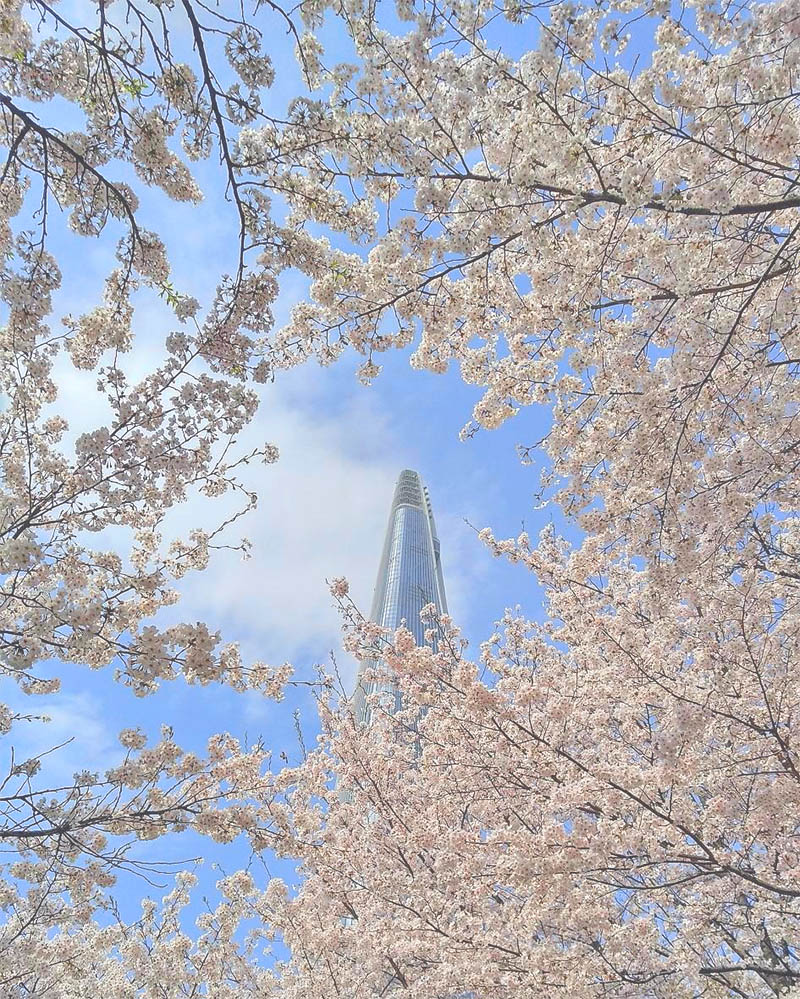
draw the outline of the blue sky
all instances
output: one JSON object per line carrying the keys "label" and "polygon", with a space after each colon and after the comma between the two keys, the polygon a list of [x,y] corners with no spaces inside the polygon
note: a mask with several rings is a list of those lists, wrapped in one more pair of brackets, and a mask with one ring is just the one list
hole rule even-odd
{"label": "blue sky", "polygon": [[[441,538],[451,611],[471,639],[483,639],[506,606],[520,602],[533,615],[539,610],[539,592],[530,575],[492,559],[465,520],[478,528],[490,524],[499,536],[540,528],[546,515],[532,511],[536,469],[520,466],[514,447],[542,436],[545,415],[530,409],[501,429],[460,443],[457,436],[479,394],[453,371],[439,377],[410,368],[408,351],[382,355],[383,373],[369,389],[359,385],[353,374],[361,358],[351,355],[330,369],[311,365],[278,374],[274,383],[259,387],[262,407],[243,438],[243,447],[268,440],[281,449],[278,465],[248,468],[245,482],[260,493],[260,509],[235,525],[232,540],[245,533],[254,544],[252,560],[243,563],[237,553],[219,552],[207,571],[182,580],[183,599],[174,616],[205,620],[228,639],[240,641],[246,655],[273,661],[291,660],[298,668],[322,660],[338,643],[338,623],[324,579],[343,574],[350,579],[355,600],[365,609],[369,604],[395,478],[402,467],[417,468],[429,484]],[[224,202],[219,168],[212,160],[193,168],[206,197],[201,205],[175,204],[157,191],[142,192],[142,221],[166,237],[174,287],[208,304],[220,273],[233,267],[236,242],[234,213]],[[63,270],[63,286],[55,296],[52,323],[57,330],[62,315],[91,308],[100,298],[103,278],[113,264],[115,237],[107,232],[100,241],[77,237],[54,223],[50,239]],[[179,733],[182,699],[204,698],[201,691],[189,696],[180,684],[143,703],[128,697],[106,678],[70,668],[61,697],[100,698],[126,724],[131,711],[157,724],[165,709],[180,713],[172,722]],[[107,418],[104,400],[95,390],[95,374],[76,371],[64,356],[56,364],[60,395],[54,407],[70,421],[68,441]],[[154,293],[143,291],[137,300],[135,349],[122,361],[132,380],[148,371],[160,357],[164,335],[177,323]],[[277,112],[301,87],[290,44],[275,45],[276,81],[269,102]],[[226,502],[192,499],[169,520],[168,533],[217,522]],[[285,278],[275,310],[278,326],[307,291],[305,279],[292,273]],[[228,725],[215,691],[199,713],[210,720],[209,732]],[[39,109],[43,120],[65,125],[62,108]],[[56,710],[59,698],[47,698],[48,709]]]}
{"label": "blue sky", "polygon": [[[247,468],[246,484],[260,493],[259,509],[235,526],[232,541],[245,533],[253,543],[253,559],[243,563],[237,553],[219,552],[207,571],[182,580],[183,599],[169,617],[204,621],[227,640],[239,641],[245,658],[292,662],[302,678],[339,647],[339,625],[325,579],[347,576],[357,605],[368,611],[395,479],[403,467],[417,468],[429,485],[442,545],[442,559],[451,612],[469,640],[473,654],[507,607],[517,605],[529,616],[541,616],[541,592],[530,573],[492,558],[471,529],[490,526],[498,537],[540,531],[550,514],[533,509],[538,468],[521,466],[514,446],[539,440],[548,426],[545,413],[530,407],[500,429],[460,443],[458,435],[479,395],[453,371],[437,376],[410,368],[407,350],[379,358],[385,369],[372,387],[364,388],[353,375],[360,358],[349,355],[331,369],[311,365],[277,375],[275,383],[260,387],[262,407],[244,436],[243,448],[269,440],[281,449],[278,465]],[[292,711],[300,706],[307,742],[316,734],[313,704],[302,690],[281,704],[216,688],[189,688],[179,681],[140,701],[114,683],[109,671],[94,673],[78,667],[60,668],[62,692],[23,705],[53,717],[49,726],[20,727],[13,739],[23,757],[74,735],[74,741],[48,760],[48,772],[58,780],[81,768],[106,770],[120,754],[115,735],[123,726],[140,725],[154,736],[163,722],[171,724],[180,745],[201,750],[209,735],[222,730],[252,741],[261,737],[278,752],[298,756]],[[220,273],[232,268],[236,242],[233,214],[223,200],[219,168],[211,161],[194,170],[207,196],[202,206],[177,205],[155,191],[143,198],[142,221],[165,235],[173,267],[173,286],[208,305]],[[103,278],[111,266],[115,239],[85,240],[53,225],[52,244],[62,263],[65,278],[54,304],[54,327],[62,314],[89,308],[99,299]],[[71,437],[104,421],[104,403],[94,390],[95,375],[76,372],[64,357],[57,366],[61,395],[55,407],[71,422]],[[154,294],[142,293],[136,313],[137,346],[123,363],[133,377],[150,369],[174,320]],[[230,869],[236,866],[237,852],[188,837],[149,846],[155,856],[181,858],[200,852]],[[290,42],[275,45],[276,81],[271,100],[276,111],[300,88]],[[170,518],[168,529],[177,533],[222,519],[217,508],[196,497]],[[275,308],[278,325],[307,290],[303,279],[288,275]],[[512,49],[531,44],[530,28],[508,38]],[[352,684],[356,664],[339,655],[342,672]],[[136,888],[127,889],[130,904]]]}

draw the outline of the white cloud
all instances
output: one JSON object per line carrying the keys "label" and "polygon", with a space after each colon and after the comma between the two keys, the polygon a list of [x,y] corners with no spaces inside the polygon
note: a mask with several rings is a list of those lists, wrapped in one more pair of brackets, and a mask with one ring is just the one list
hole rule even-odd
{"label": "white cloud", "polygon": [[[218,552],[206,572],[187,576],[182,585],[183,598],[177,610],[183,619],[201,619],[220,626],[227,637],[240,639],[244,653],[274,662],[304,656],[320,662],[339,645],[339,622],[325,580],[344,575],[359,606],[368,610],[394,485],[403,461],[403,448],[386,423],[374,395],[357,388],[334,410],[314,397],[314,374],[295,379],[294,392],[272,386],[256,419],[245,435],[244,446],[266,439],[277,444],[282,456],[277,464],[260,468],[246,480],[259,494],[259,508],[233,529],[247,536],[253,544],[252,558],[244,563],[236,552]],[[194,500],[180,515],[184,531],[192,526],[192,518],[216,508]],[[352,664],[340,664],[351,673]]]}
{"label": "white cloud", "polygon": [[[12,737],[7,744],[13,742],[16,764],[48,752],[42,763],[48,785],[71,783],[73,774],[86,769],[102,773],[122,758],[123,752],[101,703],[87,693],[66,693],[41,697],[27,697],[21,694],[10,681],[5,681],[3,695],[13,709],[21,713],[50,719],[46,724],[36,720],[15,722]],[[4,768],[8,763],[7,758],[3,763]]]}
{"label": "white cloud", "polygon": [[[423,476],[434,470],[419,466],[420,453],[430,452],[425,440],[409,439],[395,430],[381,392],[363,389],[344,365],[342,371],[320,370],[311,366],[285,373],[263,389],[261,408],[240,440],[240,453],[269,441],[279,446],[280,460],[272,466],[252,465],[242,470],[245,485],[259,494],[259,508],[232,526],[226,540],[236,544],[244,534],[253,543],[252,558],[245,562],[237,552],[216,551],[206,572],[189,574],[181,583],[182,600],[164,616],[170,620],[204,621],[228,640],[239,640],[245,658],[305,665],[326,660],[332,648],[346,682],[354,680],[355,664],[340,652],[340,623],[325,581],[335,576],[347,576],[356,604],[368,613],[394,485],[402,467],[418,467]],[[457,621],[467,622],[488,563],[463,516],[482,526],[484,515],[472,508],[488,490],[481,478],[481,488],[433,489],[434,510],[439,530],[450,611]],[[108,405],[95,387],[96,374],[76,371],[64,357],[58,361],[59,397],[55,407],[70,421],[67,448],[78,434],[108,421]],[[233,496],[212,499],[195,496],[171,512],[164,527],[165,542],[196,527],[212,528],[226,519],[241,499]],[[131,532],[110,528],[85,540],[93,547],[111,547],[126,555]],[[153,359],[144,345],[125,360],[132,378],[141,376]],[[146,317],[154,328],[162,318],[154,307]],[[468,506],[449,509],[454,499]]]}

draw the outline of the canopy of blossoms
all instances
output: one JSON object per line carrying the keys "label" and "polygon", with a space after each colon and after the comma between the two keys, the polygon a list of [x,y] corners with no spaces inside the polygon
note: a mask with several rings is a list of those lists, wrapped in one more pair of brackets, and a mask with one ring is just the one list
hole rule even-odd
{"label": "canopy of blossoms", "polygon": [[[361,379],[377,379],[381,352],[413,344],[412,364],[437,373],[453,365],[483,392],[463,436],[498,427],[528,405],[548,406],[550,432],[520,450],[541,472],[541,497],[572,530],[506,539],[479,532],[492,554],[525,565],[547,589],[543,623],[508,614],[470,662],[452,621],[430,617],[437,653],[365,622],[337,580],[349,650],[400,678],[405,708],[362,731],[320,682],[321,741],[298,766],[270,770],[268,746],[245,750],[230,736],[214,738],[204,759],[182,751],[166,727],[156,746],[126,728],[124,765],[68,788],[43,788],[35,760],[8,770],[0,834],[10,859],[1,888],[0,984],[15,997],[281,996],[538,997],[767,997],[800,994],[800,763],[796,746],[800,572],[797,300],[800,13],[796,1],[548,4],[302,2],[293,10],[119,1],[83,11],[5,0],[0,8],[0,126],[7,155],[0,180],[2,328],[0,668],[29,694],[55,689],[58,661],[112,668],[138,695],[176,677],[279,695],[292,670],[247,663],[205,623],[156,628],[152,615],[175,600],[174,579],[205,566],[226,525],[164,546],[158,527],[190,489],[240,492],[243,511],[256,501],[237,477],[241,461],[278,456],[272,446],[237,454],[234,444],[257,407],[248,379],[263,381],[308,358],[330,364],[347,349],[362,353]],[[113,916],[113,874],[127,842],[191,828],[223,842],[245,835],[253,849],[301,859],[301,885],[259,884],[244,870],[220,881],[220,897],[190,935],[181,916],[190,896],[190,875],[132,925]],[[155,186],[177,200],[199,200],[191,162],[217,157],[239,232],[235,268],[203,304],[172,288],[162,237],[140,226],[137,190]],[[65,213],[76,232],[119,244],[102,303],[83,315],[51,315],[61,273],[48,245],[48,218]],[[59,351],[96,375],[114,416],[64,449],[65,421],[43,415],[58,394],[51,368]],[[175,309],[175,329],[164,333],[166,358],[136,385],[126,382],[118,357],[133,346],[133,295],[154,288]],[[265,17],[293,39],[306,87],[278,118],[262,100],[273,76]],[[312,278],[310,295],[278,329],[269,309],[289,268]],[[116,525],[135,531],[131,551],[93,550],[84,538]],[[353,62],[333,64],[320,41],[323,18],[350,40]],[[67,102],[81,127],[62,129],[53,110]],[[6,708],[0,718],[5,733],[19,720]],[[173,55],[183,32],[188,62]]]}

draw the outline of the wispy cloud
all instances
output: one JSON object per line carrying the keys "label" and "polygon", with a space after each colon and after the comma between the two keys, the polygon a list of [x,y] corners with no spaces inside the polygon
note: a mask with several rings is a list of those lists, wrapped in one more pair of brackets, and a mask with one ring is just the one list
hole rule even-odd
{"label": "wispy cloud", "polygon": [[[15,762],[19,763],[46,753],[43,768],[50,785],[71,783],[73,774],[87,769],[101,773],[114,765],[124,754],[116,738],[116,729],[99,701],[87,693],[63,693],[40,698],[25,697],[9,682],[4,686],[3,695],[12,708],[23,714],[46,716],[49,720],[45,724],[35,721],[18,721],[14,726],[12,739],[8,742],[6,752],[10,753],[10,746],[13,742]],[[8,765],[10,757],[2,760],[2,769]]]}
{"label": "wispy cloud", "polygon": [[[239,638],[246,653],[272,661],[304,656],[320,661],[338,644],[339,622],[325,580],[340,575],[347,576],[360,606],[369,607],[391,496],[398,471],[403,465],[404,447],[390,428],[374,394],[356,391],[334,405],[326,404],[317,396],[314,373],[295,379],[292,388],[268,391],[258,417],[246,434],[245,445],[267,439],[278,445],[282,456],[276,465],[257,468],[246,480],[259,494],[259,508],[242,522],[241,530],[253,544],[252,558],[245,562],[235,552],[216,552],[211,571],[186,577],[182,585],[181,617],[215,622],[227,634]],[[199,500],[180,514],[184,527],[207,513]]]}

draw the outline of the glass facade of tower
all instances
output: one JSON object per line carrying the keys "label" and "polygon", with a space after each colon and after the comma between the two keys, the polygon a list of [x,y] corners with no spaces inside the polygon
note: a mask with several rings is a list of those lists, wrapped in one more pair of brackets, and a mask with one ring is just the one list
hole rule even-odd
{"label": "glass facade of tower", "polygon": [[[413,634],[418,645],[425,644],[425,626],[419,617],[423,607],[432,602],[440,613],[446,613],[447,608],[440,556],[440,547],[427,488],[416,471],[404,470],[399,476],[392,505],[372,605],[371,620],[393,631],[403,623]],[[376,685],[363,680],[363,672],[370,664],[364,662],[360,671],[354,699],[357,720],[364,725],[369,723],[369,709],[365,701],[366,695],[374,691]],[[395,695],[395,708],[399,707],[399,692],[388,685],[380,685],[386,692]]]}

